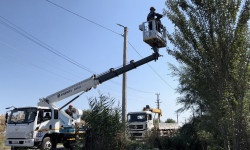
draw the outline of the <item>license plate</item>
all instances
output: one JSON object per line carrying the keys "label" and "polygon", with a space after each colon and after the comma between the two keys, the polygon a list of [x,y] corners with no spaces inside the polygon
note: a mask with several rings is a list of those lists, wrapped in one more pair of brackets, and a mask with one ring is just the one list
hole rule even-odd
{"label": "license plate", "polygon": [[19,141],[12,141],[13,144],[19,144]]}

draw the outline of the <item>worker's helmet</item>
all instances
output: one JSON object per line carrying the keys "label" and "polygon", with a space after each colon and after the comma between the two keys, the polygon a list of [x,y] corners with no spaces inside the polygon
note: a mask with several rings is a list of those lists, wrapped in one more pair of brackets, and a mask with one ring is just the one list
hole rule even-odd
{"label": "worker's helmet", "polygon": [[69,107],[72,107],[72,105],[69,105]]}
{"label": "worker's helmet", "polygon": [[154,7],[150,7],[151,12],[152,11],[155,11],[155,8]]}

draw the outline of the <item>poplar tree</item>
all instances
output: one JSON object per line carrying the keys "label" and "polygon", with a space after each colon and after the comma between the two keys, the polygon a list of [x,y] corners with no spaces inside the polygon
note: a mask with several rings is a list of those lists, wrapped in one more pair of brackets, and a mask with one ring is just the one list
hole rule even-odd
{"label": "poplar tree", "polygon": [[220,132],[213,132],[215,138],[222,138],[224,149],[250,149],[250,132],[249,128],[250,120],[250,92],[249,88],[250,80],[249,78],[250,74],[249,60],[250,56],[249,47],[249,11],[250,4],[249,0],[242,1],[238,0],[166,0],[166,9],[164,13],[174,25],[175,29],[173,33],[167,33],[168,40],[173,44],[174,48],[167,48],[168,53],[174,57],[183,65],[179,68],[172,66],[174,70],[174,75],[179,76],[180,85],[177,90],[183,96],[178,99],[178,103],[183,104],[182,110],[191,109],[195,111],[198,115],[208,114],[214,129]]}

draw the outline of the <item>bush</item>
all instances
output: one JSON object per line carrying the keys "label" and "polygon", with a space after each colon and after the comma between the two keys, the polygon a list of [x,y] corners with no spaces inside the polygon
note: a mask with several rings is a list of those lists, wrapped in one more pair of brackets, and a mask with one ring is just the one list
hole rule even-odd
{"label": "bush", "polygon": [[215,141],[213,136],[209,130],[211,128],[207,128],[204,124],[207,124],[209,120],[204,115],[203,117],[199,117],[193,118],[189,122],[185,124],[176,132],[171,134],[170,136],[160,137],[158,133],[155,131],[147,137],[146,136],[145,142],[149,147],[150,148],[158,148],[164,150],[166,149],[171,150],[184,150],[182,149],[188,150],[192,150],[196,149],[203,150],[211,149],[222,150],[224,145],[220,145],[221,141],[216,140]]}
{"label": "bush", "polygon": [[101,94],[100,94],[98,98],[90,98],[89,100],[89,104],[91,108],[91,109],[90,113],[86,116],[85,115],[87,126],[90,128],[87,130],[86,137],[86,148],[89,149],[105,149],[124,149],[125,147],[125,142],[124,129],[125,125],[121,123],[121,111],[119,106],[115,107],[113,107],[115,100],[109,96],[105,96]]}

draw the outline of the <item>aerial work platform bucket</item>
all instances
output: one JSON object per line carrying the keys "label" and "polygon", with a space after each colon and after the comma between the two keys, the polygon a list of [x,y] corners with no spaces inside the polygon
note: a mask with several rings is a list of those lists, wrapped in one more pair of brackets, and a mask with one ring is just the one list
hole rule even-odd
{"label": "aerial work platform bucket", "polygon": [[165,47],[166,47],[166,29],[162,24],[161,26],[157,20],[150,20],[152,21],[143,22],[140,26],[139,24],[139,28],[142,32],[143,30],[143,41],[150,45],[152,47],[160,48]]}

